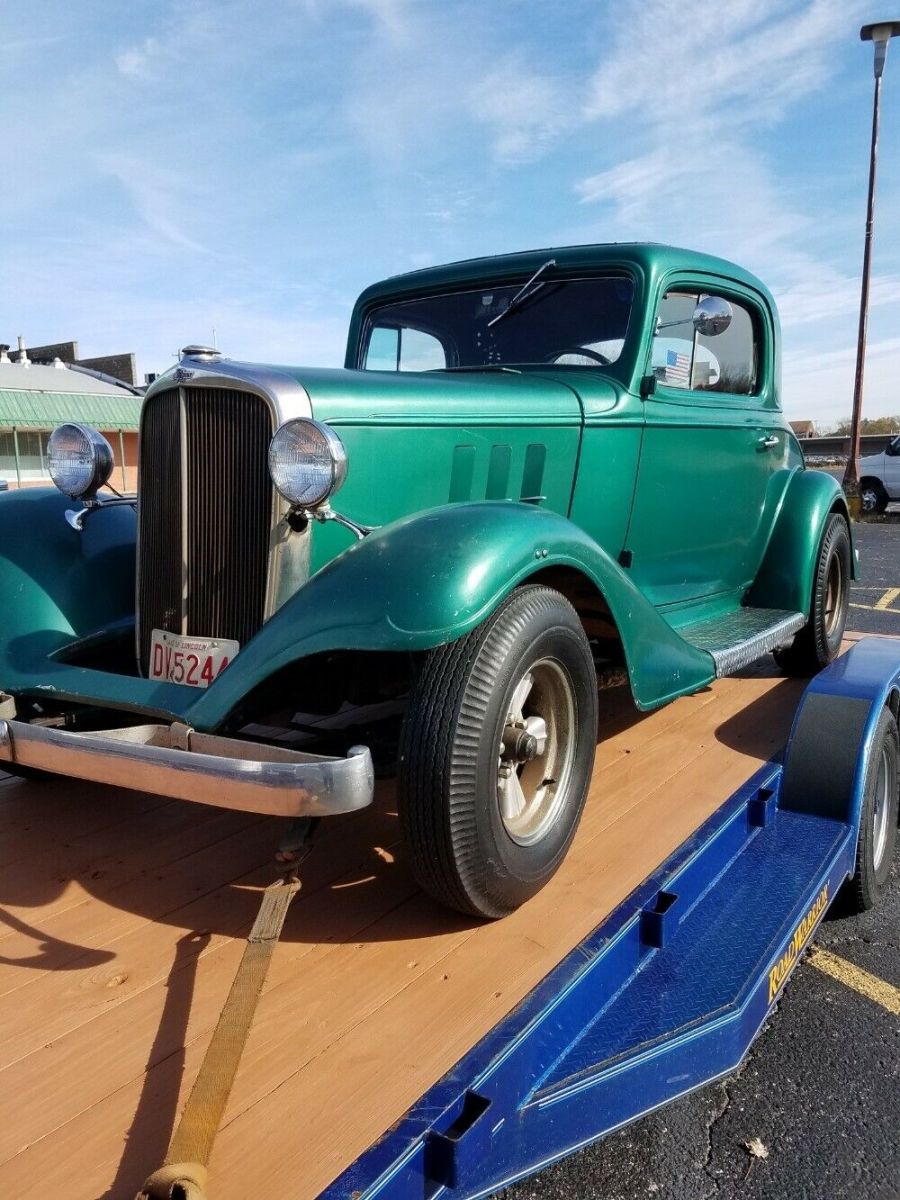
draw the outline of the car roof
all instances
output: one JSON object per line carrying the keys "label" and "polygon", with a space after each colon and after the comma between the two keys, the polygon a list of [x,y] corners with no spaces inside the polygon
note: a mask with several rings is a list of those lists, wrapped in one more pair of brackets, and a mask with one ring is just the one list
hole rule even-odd
{"label": "car roof", "polygon": [[410,293],[420,293],[451,286],[488,280],[498,283],[507,279],[512,282],[532,274],[550,259],[555,259],[558,268],[582,271],[593,267],[636,266],[649,276],[657,276],[674,269],[716,274],[749,286],[773,303],[767,287],[749,271],[730,261],[697,251],[653,242],[623,242],[540,248],[521,252],[473,258],[425,268],[388,277],[368,287],[357,300],[358,307],[380,299]]}

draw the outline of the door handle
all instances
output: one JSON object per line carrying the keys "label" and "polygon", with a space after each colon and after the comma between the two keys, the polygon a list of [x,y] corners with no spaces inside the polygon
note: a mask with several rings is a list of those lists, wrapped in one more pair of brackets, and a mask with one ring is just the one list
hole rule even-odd
{"label": "door handle", "polygon": [[758,439],[758,448],[766,450],[775,448],[779,443],[779,438],[775,435],[764,436]]}

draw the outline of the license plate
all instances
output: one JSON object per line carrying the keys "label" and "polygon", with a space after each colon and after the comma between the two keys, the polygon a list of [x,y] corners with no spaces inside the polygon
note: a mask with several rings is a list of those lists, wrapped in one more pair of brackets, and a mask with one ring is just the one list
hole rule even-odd
{"label": "license plate", "polygon": [[230,640],[184,636],[154,629],[151,636],[150,678],[200,688],[207,688],[228,665],[241,648],[238,642]]}

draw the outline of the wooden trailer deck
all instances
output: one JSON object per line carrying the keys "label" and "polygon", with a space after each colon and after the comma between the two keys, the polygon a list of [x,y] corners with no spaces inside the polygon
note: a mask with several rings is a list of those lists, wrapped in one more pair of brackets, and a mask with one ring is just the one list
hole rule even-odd
{"label": "wooden trailer deck", "polygon": [[[759,672],[725,680],[648,716],[624,709],[625,689],[602,694],[601,741],[592,793],[569,858],[549,888],[516,915],[487,926],[444,913],[417,892],[404,868],[390,784],[370,811],[324,823],[278,947],[211,1164],[211,1192],[220,1200],[313,1197],[382,1133],[784,742],[802,686],[764,663]],[[35,784],[0,778],[0,1197],[130,1198],[163,1154],[237,967],[262,885],[270,880],[275,826],[265,819],[70,782]]]}

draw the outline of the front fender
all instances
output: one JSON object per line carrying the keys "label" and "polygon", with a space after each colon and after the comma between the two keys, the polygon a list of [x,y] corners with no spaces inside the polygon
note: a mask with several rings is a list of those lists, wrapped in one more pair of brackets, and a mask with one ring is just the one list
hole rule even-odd
{"label": "front fender", "polygon": [[[130,507],[120,506],[96,514],[86,522],[83,532],[76,532],[65,520],[66,508],[79,507],[55,489],[20,489],[0,495],[0,661],[16,670],[26,669],[72,640],[134,620],[136,515]],[[8,683],[8,672],[4,670],[3,681]]]}
{"label": "front fender", "polygon": [[[849,519],[847,504],[840,485],[833,477],[822,471],[804,469],[795,472],[788,484],[770,541],[759,572],[750,593],[749,602],[752,606],[768,607],[806,613],[810,610],[817,554],[826,522],[831,511],[838,508]],[[851,547],[851,560],[854,578],[856,578],[856,557]]]}
{"label": "front fender", "polygon": [[666,623],[609,555],[566,517],[522,503],[501,501],[455,504],[412,515],[375,532],[326,565],[272,617],[216,682],[191,707],[191,721],[200,729],[216,728],[253,688],[286,665],[311,655],[334,650],[421,651],[458,639],[476,628],[515,588],[537,572],[552,567],[571,567],[585,575],[601,592],[619,629],[635,702],[646,710],[706,683],[715,675],[711,656],[689,645]]}

